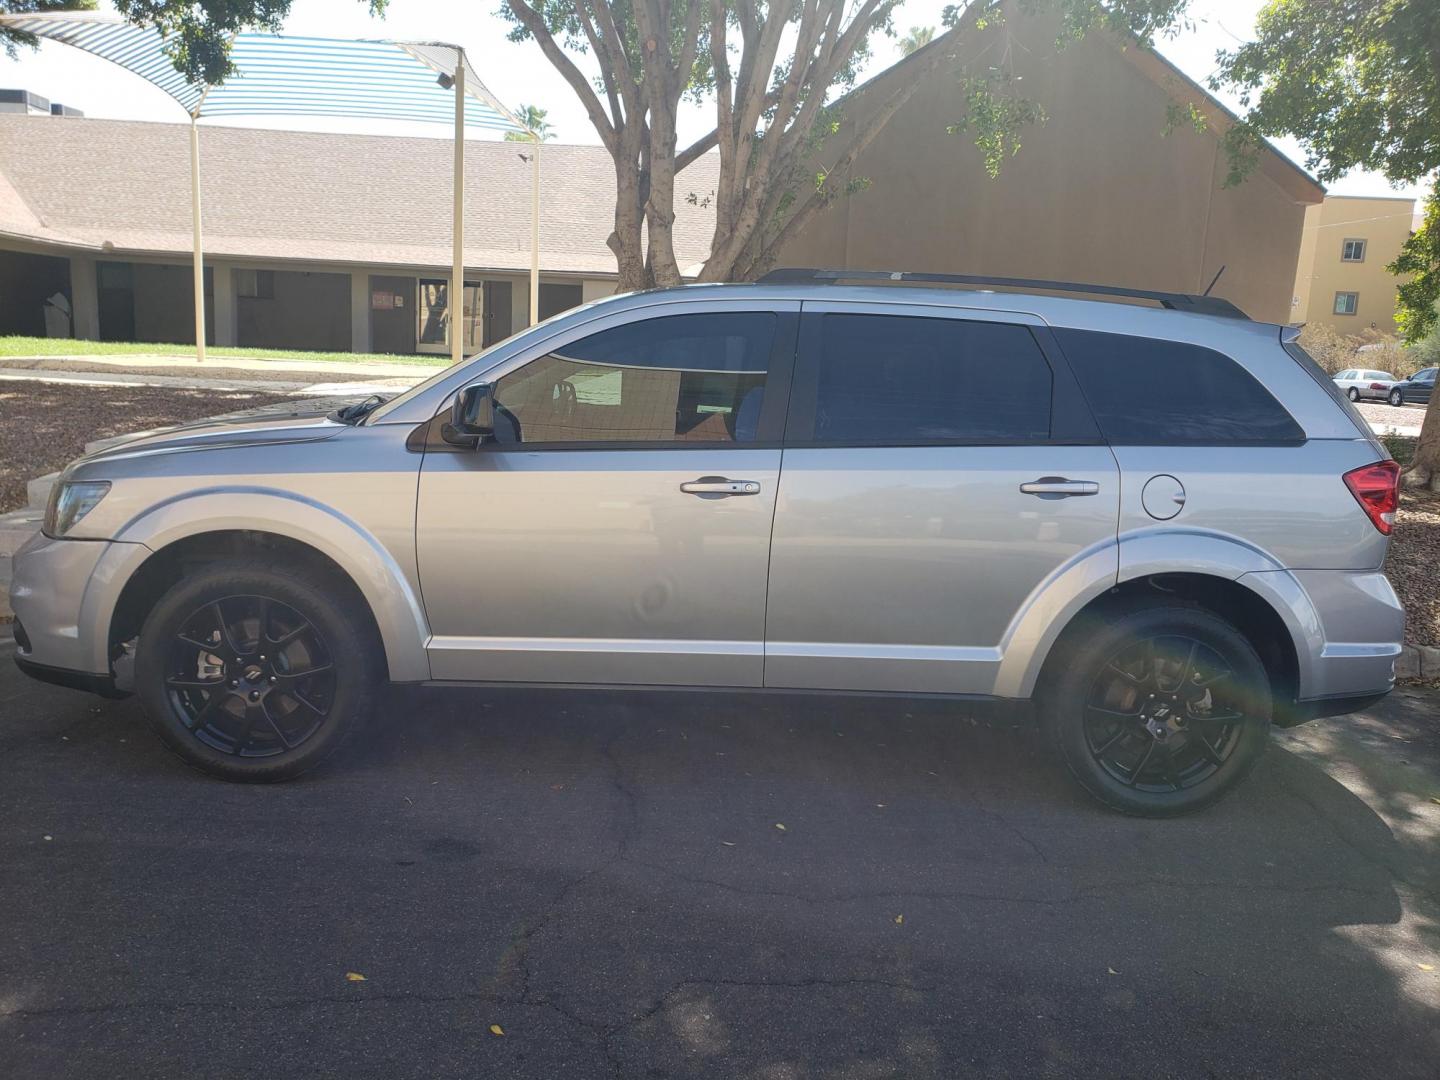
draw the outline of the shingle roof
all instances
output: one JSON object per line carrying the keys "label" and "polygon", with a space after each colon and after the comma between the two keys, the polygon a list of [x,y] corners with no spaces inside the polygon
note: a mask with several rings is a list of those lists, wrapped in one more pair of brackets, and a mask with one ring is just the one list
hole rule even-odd
{"label": "shingle roof", "polygon": [[[452,144],[447,140],[201,126],[200,136],[205,250],[213,256],[445,268],[450,262]],[[0,233],[54,243],[113,248],[116,252],[188,254],[192,250],[187,125],[0,114]],[[546,144],[542,152],[541,267],[548,272],[613,276],[616,262],[605,241],[613,227],[615,181],[611,159],[603,147]],[[527,271],[530,264],[530,165],[518,157],[530,149],[520,142],[472,141],[466,145],[466,265],[476,269]],[[719,157],[706,154],[677,178],[676,249],[682,268],[706,259],[714,221],[704,197],[714,189]],[[692,191],[702,196],[694,206],[682,196]]]}

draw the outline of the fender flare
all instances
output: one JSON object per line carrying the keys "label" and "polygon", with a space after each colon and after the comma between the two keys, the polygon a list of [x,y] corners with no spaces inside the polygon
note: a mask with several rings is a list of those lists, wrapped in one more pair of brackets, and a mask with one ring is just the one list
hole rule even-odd
{"label": "fender flare", "polygon": [[369,606],[379,629],[391,681],[425,681],[430,675],[426,644],[430,635],[421,601],[405,572],[386,547],[358,523],[326,505],[291,492],[259,487],[214,487],[188,492],[154,506],[121,527],[85,590],[79,621],[81,640],[93,641],[96,654],[92,670],[109,670],[109,623],[126,583],[150,556],[183,539],[214,532],[243,531],[273,534],[305,544],[327,556],[349,576]]}
{"label": "fender flare", "polygon": [[1308,685],[1315,658],[1323,647],[1323,630],[1316,610],[1298,580],[1266,552],[1230,535],[1209,531],[1172,528],[1143,530],[1082,552],[1035,588],[1012,621],[1002,641],[1002,660],[996,677],[995,694],[1004,697],[1031,697],[1056,640],[1083,608],[1119,584],[1162,573],[1198,574],[1229,580],[1255,593],[1277,614],[1286,627],[1298,662],[1300,685]]}

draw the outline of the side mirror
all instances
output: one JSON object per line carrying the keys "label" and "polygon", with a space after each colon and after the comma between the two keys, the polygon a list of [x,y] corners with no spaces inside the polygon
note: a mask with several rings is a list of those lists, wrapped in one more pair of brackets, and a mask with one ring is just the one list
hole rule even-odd
{"label": "side mirror", "polygon": [[492,384],[475,384],[463,388],[456,397],[448,427],[455,436],[466,439],[487,439],[494,435],[494,388]]}

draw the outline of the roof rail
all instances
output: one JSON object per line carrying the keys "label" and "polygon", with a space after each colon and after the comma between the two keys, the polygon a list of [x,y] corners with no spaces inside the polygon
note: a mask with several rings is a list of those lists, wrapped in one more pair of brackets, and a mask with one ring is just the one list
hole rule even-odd
{"label": "roof rail", "polygon": [[1248,320],[1248,316],[1230,301],[1217,297],[1074,282],[939,273],[836,269],[780,268],[766,274],[758,280],[767,284],[798,283],[883,281],[999,287],[1085,294],[1150,300],[1172,310]]}

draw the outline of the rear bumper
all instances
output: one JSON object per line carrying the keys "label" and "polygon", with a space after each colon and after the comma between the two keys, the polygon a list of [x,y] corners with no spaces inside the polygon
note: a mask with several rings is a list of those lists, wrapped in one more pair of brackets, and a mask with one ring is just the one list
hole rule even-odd
{"label": "rear bumper", "polygon": [[1295,648],[1297,664],[1296,697],[1300,710],[1325,710],[1314,715],[1331,715],[1364,707],[1353,702],[1384,695],[1393,687],[1395,663],[1402,650],[1404,611],[1388,580],[1381,571],[1284,570],[1246,573],[1238,580],[1264,597],[1285,621]]}
{"label": "rear bumper", "polygon": [[1299,702],[1277,711],[1274,718],[1275,726],[1283,728],[1293,727],[1316,719],[1350,714],[1363,711],[1384,699],[1390,690],[1371,693],[1325,698]]}
{"label": "rear bumper", "polygon": [[1321,625],[1322,641],[1313,662],[1311,680],[1302,681],[1299,696],[1302,701],[1326,701],[1383,694],[1394,686],[1396,662],[1402,650],[1405,611],[1383,571],[1353,572],[1318,570],[1301,570],[1292,572],[1312,603]]}

